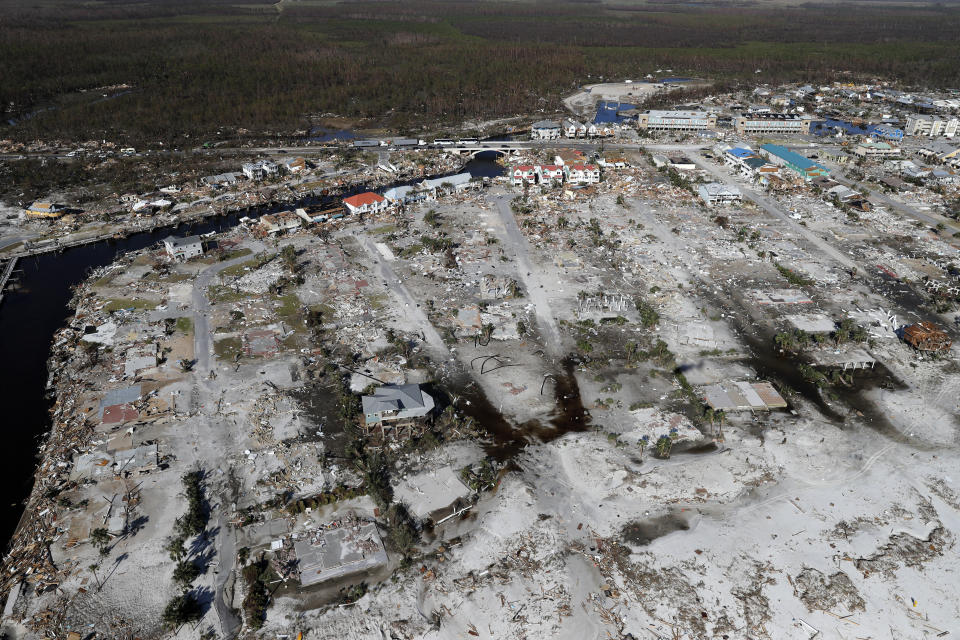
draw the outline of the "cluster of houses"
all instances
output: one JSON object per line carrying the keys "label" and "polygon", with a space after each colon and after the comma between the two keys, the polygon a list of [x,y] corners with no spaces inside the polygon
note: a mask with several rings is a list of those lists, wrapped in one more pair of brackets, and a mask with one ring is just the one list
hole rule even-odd
{"label": "cluster of houses", "polygon": [[295,210],[262,215],[257,221],[255,227],[258,232],[268,236],[283,234],[298,230],[305,225],[320,223],[349,216],[373,215],[399,209],[407,204],[427,200],[433,200],[445,194],[459,193],[467,189],[478,187],[482,182],[475,180],[468,172],[454,175],[424,180],[416,184],[399,186],[388,189],[381,194],[371,191],[359,193],[342,199],[342,207],[302,207]]}
{"label": "cluster of houses", "polygon": [[586,124],[568,118],[561,122],[546,120],[534,123],[531,127],[531,138],[535,140],[548,140],[563,138],[587,138],[610,137],[616,135],[616,125],[612,123],[592,123]]}
{"label": "cluster of houses", "polygon": [[231,172],[203,177],[201,183],[208,186],[217,187],[232,186],[244,179],[252,181],[261,181],[282,174],[296,175],[309,169],[309,164],[305,158],[292,156],[276,162],[267,159],[242,164],[240,172]]}
{"label": "cluster of houses", "polygon": [[[526,184],[563,184],[586,185],[599,183],[601,178],[600,165],[587,162],[582,153],[574,150],[561,150],[555,155],[553,164],[522,164],[511,167],[509,176],[511,183],[515,186],[522,186]],[[603,162],[608,166],[626,166],[626,160],[618,158]]]}
{"label": "cluster of houses", "polygon": [[766,144],[755,150],[745,146],[733,147],[721,147],[717,149],[725,163],[739,173],[766,186],[775,186],[778,182],[802,180],[807,183],[817,178],[829,176],[830,170],[820,163],[778,145]]}

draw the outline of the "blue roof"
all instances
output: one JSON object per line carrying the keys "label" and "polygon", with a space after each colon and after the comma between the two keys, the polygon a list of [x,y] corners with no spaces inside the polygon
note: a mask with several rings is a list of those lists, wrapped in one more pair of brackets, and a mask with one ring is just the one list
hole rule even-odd
{"label": "blue roof", "polygon": [[744,159],[756,155],[752,150],[737,147],[729,149],[725,152],[732,156],[740,159]]}
{"label": "blue roof", "polygon": [[617,123],[621,123],[631,118],[620,114],[620,112],[632,109],[637,109],[636,105],[621,102],[611,101],[601,101],[597,103],[597,109],[594,124]]}
{"label": "blue roof", "polygon": [[902,130],[884,124],[862,125],[855,125],[850,122],[831,119],[812,123],[811,132],[815,135],[823,136],[832,134],[835,128],[839,128],[849,135],[873,135],[890,138],[902,139],[903,135]]}
{"label": "blue roof", "polygon": [[812,167],[816,167],[828,173],[830,172],[826,167],[812,160],[790,150],[778,145],[766,144],[761,146],[762,149],[782,159],[783,160],[800,168],[805,169]]}

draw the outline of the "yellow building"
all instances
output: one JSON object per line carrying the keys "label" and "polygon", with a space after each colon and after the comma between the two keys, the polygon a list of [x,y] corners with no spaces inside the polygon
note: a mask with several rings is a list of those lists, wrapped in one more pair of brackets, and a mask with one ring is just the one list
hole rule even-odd
{"label": "yellow building", "polygon": [[25,209],[27,216],[49,218],[58,218],[65,214],[66,208],[65,206],[47,202],[35,202]]}

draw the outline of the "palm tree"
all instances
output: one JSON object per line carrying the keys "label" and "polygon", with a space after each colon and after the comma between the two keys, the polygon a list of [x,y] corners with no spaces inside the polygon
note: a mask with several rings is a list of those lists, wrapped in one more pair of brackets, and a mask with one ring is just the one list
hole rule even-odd
{"label": "palm tree", "polygon": [[713,432],[714,423],[716,416],[714,409],[712,407],[708,407],[704,412],[704,419],[709,421],[711,428],[711,432]]}
{"label": "palm tree", "polygon": [[657,455],[662,458],[669,458],[672,449],[673,439],[668,435],[662,435],[656,440],[655,447]]}

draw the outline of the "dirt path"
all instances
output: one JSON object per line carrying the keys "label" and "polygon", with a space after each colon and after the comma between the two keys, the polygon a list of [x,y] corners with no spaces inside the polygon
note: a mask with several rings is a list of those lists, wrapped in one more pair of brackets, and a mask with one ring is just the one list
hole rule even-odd
{"label": "dirt path", "polygon": [[444,359],[451,357],[449,349],[407,288],[403,285],[402,281],[389,265],[386,259],[376,248],[372,240],[365,236],[357,236],[357,240],[366,252],[373,263],[372,267],[385,281],[390,292],[401,304],[403,313],[407,315],[409,320],[421,330],[426,343],[436,354],[442,355]]}
{"label": "dirt path", "polygon": [[525,291],[536,309],[538,324],[544,337],[545,348],[554,356],[562,356],[562,340],[552,311],[544,284],[550,282],[542,277],[540,270],[532,265],[529,256],[529,246],[518,225],[510,206],[510,198],[507,194],[496,198],[496,204],[505,232],[507,253],[512,255],[516,262],[517,270]]}

